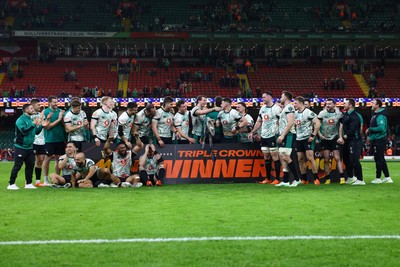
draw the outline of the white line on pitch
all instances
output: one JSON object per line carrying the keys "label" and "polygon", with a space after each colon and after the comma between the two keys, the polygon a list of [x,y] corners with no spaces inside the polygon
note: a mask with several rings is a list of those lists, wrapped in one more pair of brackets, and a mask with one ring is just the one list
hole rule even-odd
{"label": "white line on pitch", "polygon": [[274,241],[297,240],[343,240],[366,239],[391,239],[398,240],[400,239],[400,235],[363,235],[341,236],[319,236],[313,235],[315,236],[252,236],[214,237],[191,237],[169,238],[143,238],[121,239],[99,239],[77,240],[43,240],[21,241],[0,241],[0,245],[36,245],[59,244],[91,244],[114,243],[148,243],[171,242],[187,242],[210,241]]}

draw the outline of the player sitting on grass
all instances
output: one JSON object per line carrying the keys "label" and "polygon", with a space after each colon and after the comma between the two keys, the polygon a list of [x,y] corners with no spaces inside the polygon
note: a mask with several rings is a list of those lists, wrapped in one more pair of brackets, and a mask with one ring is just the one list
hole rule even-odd
{"label": "player sitting on grass", "polygon": [[116,151],[112,151],[110,148],[110,142],[114,139],[110,136],[107,141],[104,145],[103,149],[105,156],[111,160],[112,166],[112,171],[111,175],[114,180],[118,179],[122,182],[121,185],[123,187],[140,187],[143,185],[140,181],[139,175],[131,175],[130,169],[134,159],[139,151],[142,145],[141,141],[138,134],[135,134],[136,143],[135,147],[131,150],[127,150],[127,145],[122,142],[118,144]]}
{"label": "player sitting on grass", "polygon": [[74,158],[76,165],[73,170],[71,177],[71,181],[72,187],[88,188],[97,187],[101,188],[104,187],[118,187],[119,179],[115,179],[115,177],[111,177],[110,169],[104,168],[100,168],[95,165],[94,161],[85,157],[84,153],[77,153]]}
{"label": "player sitting on grass", "polygon": [[143,155],[139,158],[139,174],[141,182],[147,186],[153,186],[154,184],[157,186],[161,186],[164,178],[165,178],[166,172],[163,162],[165,161],[160,154],[156,150],[154,144],[147,144],[145,147],[145,151]]}
{"label": "player sitting on grass", "polygon": [[77,149],[76,148],[75,144],[72,142],[68,142],[65,149],[65,154],[61,156],[60,157],[58,161],[58,167],[62,172],[62,176],[56,173],[52,173],[49,175],[52,183],[52,188],[57,188],[62,187],[67,188],[71,187],[71,175],[74,168],[76,166],[74,158]]}

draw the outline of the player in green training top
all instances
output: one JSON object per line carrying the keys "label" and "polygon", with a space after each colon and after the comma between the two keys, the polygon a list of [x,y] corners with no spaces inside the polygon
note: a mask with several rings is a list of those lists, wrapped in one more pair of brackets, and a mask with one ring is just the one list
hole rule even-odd
{"label": "player in green training top", "polygon": [[[43,163],[44,179],[44,184],[48,184],[49,166],[50,160],[54,157],[57,163],[59,158],[59,157],[65,153],[65,131],[63,123],[64,111],[58,108],[58,99],[54,96],[49,96],[48,101],[49,106],[44,111],[44,117],[49,120],[49,124],[45,128],[44,134],[45,138],[45,147],[46,153],[45,158]],[[60,169],[58,168],[58,164],[55,164],[55,172],[60,175]]]}
{"label": "player in green training top", "polygon": [[[370,182],[374,184],[389,183],[394,183],[390,176],[389,172],[385,158],[386,140],[387,136],[387,130],[388,124],[386,116],[386,110],[382,106],[382,100],[378,99],[373,99],[371,108],[373,113],[370,123],[370,127],[365,131],[371,143],[371,147],[373,150],[374,158],[376,165],[376,178]],[[385,178],[381,179],[382,170],[383,171]]]}
{"label": "player in green training top", "polygon": [[33,143],[35,138],[35,134],[39,134],[42,129],[42,126],[47,126],[48,122],[42,122],[42,118],[38,117],[32,120],[31,116],[35,114],[35,110],[31,104],[26,104],[22,107],[23,113],[17,120],[15,129],[16,135],[14,141],[14,145],[15,149],[14,153],[14,164],[13,168],[11,172],[9,184],[7,187],[8,190],[17,190],[19,189],[15,182],[19,171],[24,162],[26,166],[25,169],[26,189],[34,189],[36,188],[32,183],[33,170],[35,162],[35,156],[33,152]]}

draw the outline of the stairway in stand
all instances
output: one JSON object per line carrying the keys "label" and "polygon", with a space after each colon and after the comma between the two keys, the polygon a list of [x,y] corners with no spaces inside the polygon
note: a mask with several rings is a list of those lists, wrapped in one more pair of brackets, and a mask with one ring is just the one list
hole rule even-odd
{"label": "stairway in stand", "polygon": [[365,96],[368,96],[369,92],[369,86],[365,80],[363,76],[364,75],[358,74],[353,74],[354,77],[358,84],[362,90]]}

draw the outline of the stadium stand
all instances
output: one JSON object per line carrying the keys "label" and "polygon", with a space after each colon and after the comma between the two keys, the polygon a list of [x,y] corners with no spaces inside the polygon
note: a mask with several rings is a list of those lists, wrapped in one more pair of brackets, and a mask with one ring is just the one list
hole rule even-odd
{"label": "stadium stand", "polygon": [[[26,90],[28,85],[32,84],[37,88],[35,96],[39,96],[60,95],[63,91],[69,95],[79,95],[83,87],[89,87],[91,88],[97,86],[106,89],[112,89],[115,94],[118,82],[118,76],[116,72],[111,72],[108,67],[109,62],[99,61],[87,61],[83,63],[80,61],[56,61],[52,63],[43,63],[36,61],[32,61],[28,65],[24,65],[24,78],[14,78],[13,82],[10,79],[6,78],[0,86],[4,91],[13,88]],[[76,72],[76,81],[64,81],[64,75],[66,68],[69,72],[73,70]]]}
{"label": "stadium stand", "polygon": [[400,19],[398,15],[399,1],[378,1],[370,0],[361,2],[356,0],[340,1],[322,1],[306,0],[302,1],[290,0],[279,1],[273,0],[263,1],[259,0],[245,1],[238,3],[220,0],[210,1],[188,1],[180,0],[172,2],[158,0],[136,1],[109,1],[105,0],[67,1],[41,1],[10,1],[11,5],[4,5],[3,9],[9,14],[7,24],[11,24],[14,30],[59,30],[120,31],[180,31],[184,30],[239,31],[315,31],[319,32],[334,31],[390,31],[394,32],[398,30]]}
{"label": "stadium stand", "polygon": [[[249,78],[251,87],[253,90],[258,87],[264,88],[268,88],[273,92],[278,93],[285,90],[293,92],[296,95],[312,94],[321,97],[328,97],[334,95],[338,97],[352,97],[363,96],[364,94],[351,72],[342,72],[338,63],[335,67],[327,66],[308,68],[304,67],[294,66],[282,68],[261,67],[257,72],[249,72]],[[340,78],[345,80],[345,89],[337,89],[331,90],[330,88],[327,90],[323,89],[323,80],[327,78],[328,80]]]}

